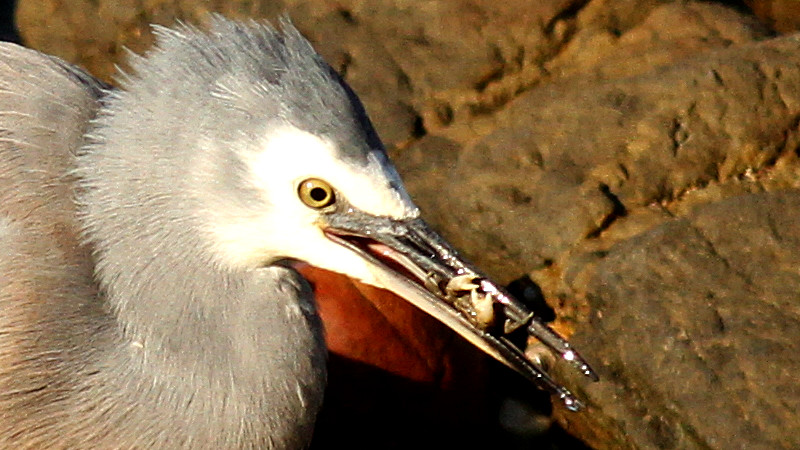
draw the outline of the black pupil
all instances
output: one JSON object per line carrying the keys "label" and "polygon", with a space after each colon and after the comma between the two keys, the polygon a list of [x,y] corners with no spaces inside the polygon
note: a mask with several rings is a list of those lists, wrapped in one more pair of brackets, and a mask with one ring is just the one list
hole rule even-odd
{"label": "black pupil", "polygon": [[326,199],[328,195],[327,191],[323,188],[319,187],[315,187],[310,190],[310,196],[314,201],[319,202],[320,202]]}

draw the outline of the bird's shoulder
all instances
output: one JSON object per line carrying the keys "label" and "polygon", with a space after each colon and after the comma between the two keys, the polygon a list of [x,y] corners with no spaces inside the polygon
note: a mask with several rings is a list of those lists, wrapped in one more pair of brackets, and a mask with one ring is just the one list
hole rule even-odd
{"label": "bird's shoulder", "polygon": [[[83,135],[98,109],[104,85],[84,71],[61,60],[15,44],[2,42],[0,46],[0,299],[22,296],[31,299],[30,295],[24,293],[37,286],[34,275],[52,277],[51,283],[58,283],[65,270],[86,264],[84,252],[78,250],[80,239],[74,195],[73,171],[75,163],[75,156],[83,142]],[[38,294],[46,294],[37,288]]]}
{"label": "bird's shoulder", "polygon": [[26,172],[40,165],[49,167],[58,161],[67,161],[70,155],[74,156],[90,121],[96,113],[105,85],[81,69],[62,60],[12,43],[0,42],[0,165],[0,175],[7,178],[20,171]]}

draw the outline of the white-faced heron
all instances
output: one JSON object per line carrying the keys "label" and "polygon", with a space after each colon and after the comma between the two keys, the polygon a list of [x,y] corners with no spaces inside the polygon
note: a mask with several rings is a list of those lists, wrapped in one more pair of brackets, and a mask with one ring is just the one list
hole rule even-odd
{"label": "white-faced heron", "polygon": [[309,286],[293,268],[292,261],[304,261],[394,292],[441,321],[497,359],[559,395],[571,408],[580,406],[570,393],[554,382],[507,339],[514,330],[526,330],[591,378],[595,375],[567,343],[457,254],[421,220],[356,96],[286,20],[280,32],[267,25],[239,24],[214,16],[208,34],[184,25],[172,29],[156,28],[157,45],[143,57],[133,57],[131,74],[120,78],[120,89],[112,89],[64,61],[10,44],[0,46],[0,448],[297,448],[308,444],[325,385],[325,352],[321,326]]}

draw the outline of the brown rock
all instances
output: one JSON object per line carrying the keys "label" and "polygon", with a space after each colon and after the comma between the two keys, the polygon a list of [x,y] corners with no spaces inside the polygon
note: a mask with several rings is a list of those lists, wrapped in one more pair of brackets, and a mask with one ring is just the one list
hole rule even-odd
{"label": "brown rock", "polygon": [[[426,199],[422,205],[433,212],[432,220],[472,258],[500,277],[513,272],[514,263],[533,269],[555,260],[584,239],[596,237],[620,214],[655,203],[669,202],[693,190],[717,183],[738,185],[753,173],[769,170],[780,161],[794,161],[795,118],[800,110],[800,94],[793,88],[800,83],[796,40],[784,39],[711,53],[659,70],[613,81],[568,79],[523,94],[494,117],[502,126],[486,136],[468,143],[448,168],[442,168],[429,180],[416,175],[409,183],[413,193],[437,186],[443,193]],[[471,221],[442,220],[438,211],[458,211]],[[743,191],[763,189],[761,180],[743,187]],[[439,152],[450,153],[452,149],[428,149],[428,154]],[[404,158],[397,159],[403,169]]]}
{"label": "brown rock", "polygon": [[146,2],[127,0],[78,0],[68,3],[58,0],[20,0],[16,16],[25,44],[81,65],[106,81],[112,81],[116,64],[124,67],[124,47],[140,53],[153,44],[149,23],[168,25],[178,20],[202,25],[211,11],[239,18],[273,18],[286,11],[335,67],[342,72],[359,93],[383,137],[390,144],[400,144],[420,133],[419,115],[428,115],[425,105],[439,92],[468,91],[518,69],[520,65],[542,52],[541,28],[562,12],[581,2],[573,0],[554,0],[534,2],[521,10],[515,5],[485,0],[462,0],[451,2],[429,2],[422,8],[415,2],[398,2],[387,0],[367,2],[346,1],[336,2],[295,1],[291,2],[236,0],[221,2],[189,0],[165,0]]}
{"label": "brown rock", "polygon": [[769,27],[774,30],[781,33],[790,33],[800,30],[800,5],[797,1],[791,0],[744,0],[744,3],[752,9],[755,15]]}
{"label": "brown rock", "polygon": [[800,390],[796,375],[800,369],[800,347],[795,334],[800,327],[800,271],[800,228],[796,219],[800,208],[800,193],[795,191],[742,196],[699,207],[686,217],[671,220],[654,229],[611,248],[607,257],[600,262],[588,290],[592,312],[591,327],[574,336],[575,343],[595,355],[604,382],[587,387],[586,394],[603,410],[603,415],[587,415],[589,421],[603,419],[602,430],[618,429],[616,439],[598,435],[590,441],[598,448],[618,448],[621,443],[639,448],[797,448],[800,444]]}

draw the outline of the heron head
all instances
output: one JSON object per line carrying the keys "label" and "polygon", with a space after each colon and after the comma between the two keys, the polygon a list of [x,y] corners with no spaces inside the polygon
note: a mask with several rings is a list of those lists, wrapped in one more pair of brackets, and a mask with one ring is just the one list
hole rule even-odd
{"label": "heron head", "polygon": [[287,20],[280,31],[261,24],[239,24],[215,17],[207,34],[187,26],[160,30],[157,49],[132,63],[137,74],[123,81],[124,90],[111,95],[105,115],[99,119],[97,144],[110,146],[94,157],[92,167],[112,173],[103,177],[119,181],[115,186],[92,185],[92,174],[84,174],[93,193],[106,210],[94,214],[118,214],[120,202],[140,211],[131,223],[119,222],[117,226],[152,226],[142,237],[156,250],[164,239],[181,242],[176,258],[193,258],[230,271],[248,271],[287,261],[302,261],[394,292],[443,322],[486,352],[561,396],[568,404],[577,407],[577,400],[508,340],[510,332],[526,329],[589,376],[595,375],[566,342],[539,321],[525,307],[461,257],[421,219],[355,94]]}

